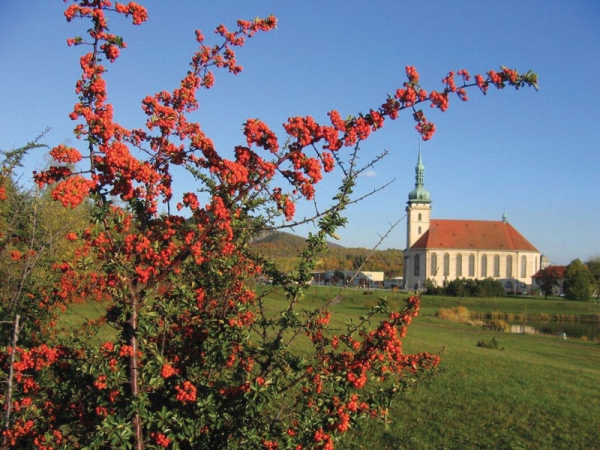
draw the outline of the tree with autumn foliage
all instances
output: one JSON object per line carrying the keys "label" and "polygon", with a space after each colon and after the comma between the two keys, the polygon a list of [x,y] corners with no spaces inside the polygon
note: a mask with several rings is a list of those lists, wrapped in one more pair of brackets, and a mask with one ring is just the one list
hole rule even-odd
{"label": "tree with autumn foliage", "polygon": [[[51,269],[55,262],[71,258],[75,250],[75,244],[67,239],[70,233],[83,228],[89,220],[86,203],[67,210],[51,198],[51,189],[40,190],[22,186],[15,174],[15,169],[22,166],[22,159],[31,150],[45,147],[41,142],[45,132],[32,141],[19,148],[8,150],[0,150],[0,281],[0,318],[13,318],[17,315],[21,316],[22,329],[21,340],[23,344],[34,337],[40,325],[52,316],[46,307],[30,300],[31,294],[54,284],[58,276]],[[0,327],[0,343],[9,340],[14,330],[5,325]]]}
{"label": "tree with autumn foliage", "polygon": [[564,276],[565,266],[558,266],[550,265],[539,271],[535,276],[538,285],[539,285],[541,292],[546,300],[549,295],[553,295],[556,289],[561,287]]}
{"label": "tree with autumn foliage", "polygon": [[[135,3],[121,4],[103,0],[82,0],[67,7],[66,20],[89,20],[88,36],[69,39],[68,44],[84,50],[79,62],[83,74],[74,87],[79,99],[71,115],[81,148],[57,144],[50,152],[56,164],[33,177],[40,187],[52,186],[52,198],[71,209],[88,200],[92,205],[91,220],[84,229],[67,237],[80,245],[71,259],[53,264],[61,276],[56,284],[31,293],[30,301],[45,307],[51,314],[78,298],[105,304],[107,314],[70,333],[39,333],[39,339],[26,346],[4,345],[0,363],[12,382],[12,391],[1,398],[7,413],[2,440],[6,448],[131,448],[138,449],[293,448],[330,448],[362,419],[385,420],[391,400],[437,365],[440,358],[429,353],[405,354],[401,342],[412,319],[418,315],[419,298],[411,296],[402,310],[392,310],[386,299],[343,327],[330,328],[332,300],[313,310],[301,301],[317,259],[326,247],[326,239],[345,223],[342,210],[356,200],[352,195],[357,176],[379,158],[362,167],[358,166],[359,144],[405,110],[410,112],[423,139],[430,139],[436,129],[420,108],[421,103],[445,112],[453,95],[465,102],[467,88],[536,86],[536,75],[505,68],[472,78],[466,70],[448,73],[440,90],[428,92],[420,86],[416,68],[406,67],[408,81],[380,105],[344,120],[335,109],[328,113],[330,124],[320,124],[311,117],[290,117],[283,127],[283,140],[261,120],[250,117],[243,125],[244,137],[229,159],[188,115],[198,108],[198,93],[213,86],[217,68],[240,74],[235,50],[256,34],[274,29],[275,17],[238,22],[232,32],[222,24],[215,29],[220,42],[209,45],[200,31],[196,31],[197,48],[178,88],[145,97],[141,103],[147,119],[141,128],[128,129],[115,122],[105,80],[106,63],[115,63],[126,43],[108,28],[108,14],[126,15],[137,25],[147,21],[146,9]],[[261,231],[274,228],[279,217],[293,224],[296,202],[313,200],[319,181],[336,169],[344,175],[333,204],[314,218],[318,231],[310,235],[293,272],[285,274],[248,245]],[[288,301],[282,310],[274,310],[266,294],[252,291],[247,280],[259,273],[278,281]],[[184,167],[195,179],[198,185],[178,199],[173,195],[174,167]],[[113,339],[97,344],[92,336],[103,326],[115,331]]]}

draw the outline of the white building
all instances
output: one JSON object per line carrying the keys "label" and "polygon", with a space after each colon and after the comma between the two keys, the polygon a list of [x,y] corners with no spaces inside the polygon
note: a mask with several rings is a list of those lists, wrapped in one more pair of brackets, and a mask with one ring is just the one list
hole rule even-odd
{"label": "white building", "polygon": [[409,194],[406,210],[407,214],[407,244],[404,253],[404,271],[405,287],[409,289],[421,289],[429,278],[438,286],[442,286],[447,282],[457,278],[476,279],[494,278],[502,282],[507,292],[521,292],[526,291],[531,282],[531,277],[540,269],[541,253],[508,222],[505,215],[501,221],[431,219],[431,195],[424,187],[424,166],[419,152],[416,174],[415,188]]}
{"label": "white building", "polygon": [[329,285],[342,286],[348,284],[355,286],[373,288],[379,288],[383,287],[384,277],[384,272],[370,271],[361,271],[357,272],[353,270],[326,270],[328,271],[312,272],[313,278],[312,284],[323,285]]}

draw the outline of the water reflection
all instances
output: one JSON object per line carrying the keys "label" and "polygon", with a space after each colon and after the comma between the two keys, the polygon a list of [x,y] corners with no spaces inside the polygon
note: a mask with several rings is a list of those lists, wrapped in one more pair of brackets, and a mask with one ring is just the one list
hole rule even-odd
{"label": "water reflection", "polygon": [[524,323],[510,323],[510,332],[520,334],[543,334],[554,335],[560,338],[581,338],[585,336],[589,340],[594,340],[600,338],[599,323],[573,323],[551,322],[526,322]]}
{"label": "water reflection", "polygon": [[511,324],[510,327],[510,331],[511,333],[520,334],[537,334],[541,332],[536,328],[530,325],[516,324]]}

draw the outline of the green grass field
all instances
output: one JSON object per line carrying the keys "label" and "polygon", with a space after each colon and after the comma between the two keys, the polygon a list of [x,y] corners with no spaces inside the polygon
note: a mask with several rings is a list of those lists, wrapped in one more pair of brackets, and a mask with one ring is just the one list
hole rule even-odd
{"label": "green grass field", "polygon": [[[552,337],[509,334],[483,330],[475,327],[447,322],[431,317],[422,317],[413,323],[405,340],[405,351],[410,352],[443,350],[440,371],[432,381],[420,386],[396,403],[391,412],[393,422],[386,430],[372,426],[359,432],[347,448],[433,449],[599,449],[600,436],[600,345],[575,340],[565,341]],[[479,340],[491,340],[494,336],[502,350],[494,350],[476,346]]]}
{"label": "green grass field", "polygon": [[[340,443],[339,448],[356,449],[595,449],[600,449],[600,344],[578,340],[561,340],[554,336],[501,333],[473,326],[444,321],[434,316],[439,309],[466,306],[470,311],[569,317],[600,315],[600,304],[592,302],[572,302],[562,299],[545,299],[536,297],[486,299],[441,297],[423,297],[420,316],[411,325],[404,341],[405,351],[411,353],[425,351],[443,353],[440,371],[432,380],[420,385],[395,403],[390,413],[392,423],[386,426],[367,422],[364,428],[353,432],[349,439]],[[349,289],[344,292],[342,301],[334,307],[334,326],[374,305],[378,296],[386,294],[393,304],[402,305],[404,295],[389,292]],[[338,291],[328,288],[313,288],[302,302],[307,307],[319,306]],[[479,341],[489,341],[494,337],[499,345],[497,350],[477,347]]]}
{"label": "green grass field", "polygon": [[[362,449],[593,449],[600,449],[600,344],[578,340],[561,340],[554,336],[512,334],[486,330],[480,327],[446,321],[434,317],[438,309],[465,306],[471,311],[539,314],[576,316],[581,315],[591,316],[600,314],[600,304],[592,302],[570,302],[562,299],[544,300],[539,298],[462,299],[425,296],[422,300],[422,313],[410,326],[404,344],[405,352],[412,353],[424,351],[442,353],[440,372],[429,381],[421,384],[396,401],[390,412],[391,423],[387,427],[370,422],[353,432],[335,448]],[[378,296],[387,294],[392,303],[399,306],[403,303],[404,295],[353,289],[344,291],[342,301],[334,306],[333,327],[365,311],[365,307],[376,305]],[[321,305],[338,292],[328,288],[312,288],[300,304],[308,309]],[[72,325],[93,313],[88,306],[77,306],[63,318]],[[270,296],[269,308],[273,313],[285,303],[284,297],[276,293]],[[494,337],[500,349],[490,349],[477,346],[478,341],[489,341]]]}
{"label": "green grass field", "polygon": [[[535,298],[462,299],[425,296],[422,300],[422,315],[412,323],[404,343],[406,352],[442,352],[440,371],[431,381],[421,385],[396,402],[391,411],[391,423],[386,427],[367,424],[364,429],[355,431],[350,441],[343,443],[342,448],[416,449],[600,449],[600,344],[576,340],[560,340],[553,336],[500,333],[477,327],[444,321],[434,316],[438,309],[465,306],[471,311],[540,314],[572,316],[599,315],[600,305],[588,302],[570,302],[562,299],[546,300]],[[359,304],[373,303],[371,297],[360,291],[336,306],[342,316],[361,308]],[[479,341],[489,341],[493,338],[499,343],[499,350],[477,347]],[[398,294],[392,294],[388,296],[393,302]]]}

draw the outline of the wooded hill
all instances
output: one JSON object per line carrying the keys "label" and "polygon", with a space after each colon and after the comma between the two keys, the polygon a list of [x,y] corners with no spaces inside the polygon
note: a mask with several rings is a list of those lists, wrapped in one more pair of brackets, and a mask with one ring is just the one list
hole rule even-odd
{"label": "wooded hill", "polygon": [[[278,266],[285,272],[294,270],[295,257],[305,246],[305,238],[293,234],[282,232],[273,232],[263,236],[252,243],[253,247],[265,256],[273,258]],[[318,262],[315,270],[355,270],[362,264],[371,252],[371,249],[363,248],[347,248],[334,243],[329,243],[327,252],[323,254]],[[389,249],[385,250],[376,250],[361,268],[365,271],[383,271],[386,278],[398,277],[402,276],[403,268],[403,252],[398,249]]]}

